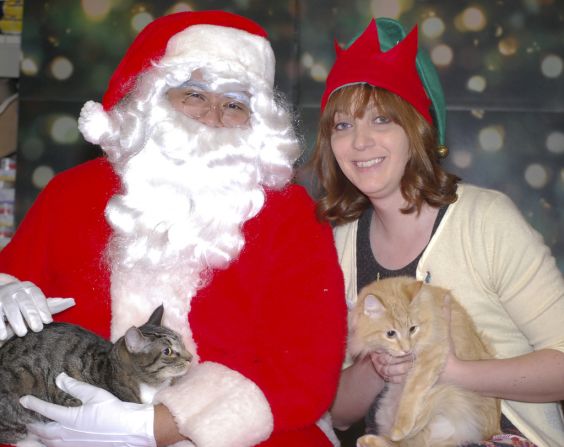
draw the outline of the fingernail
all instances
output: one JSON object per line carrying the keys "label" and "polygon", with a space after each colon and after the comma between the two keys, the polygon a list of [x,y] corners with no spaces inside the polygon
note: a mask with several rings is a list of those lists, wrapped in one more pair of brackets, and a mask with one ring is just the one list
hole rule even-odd
{"label": "fingernail", "polygon": [[19,401],[22,406],[26,408],[28,408],[27,405],[29,398],[28,400],[28,396],[22,396]]}

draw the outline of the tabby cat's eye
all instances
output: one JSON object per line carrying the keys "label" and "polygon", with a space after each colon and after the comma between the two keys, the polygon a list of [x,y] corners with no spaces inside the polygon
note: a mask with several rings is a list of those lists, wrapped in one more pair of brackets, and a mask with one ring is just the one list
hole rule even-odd
{"label": "tabby cat's eye", "polygon": [[170,347],[166,347],[168,348],[163,349],[163,355],[168,356],[172,356],[173,352],[173,351]]}

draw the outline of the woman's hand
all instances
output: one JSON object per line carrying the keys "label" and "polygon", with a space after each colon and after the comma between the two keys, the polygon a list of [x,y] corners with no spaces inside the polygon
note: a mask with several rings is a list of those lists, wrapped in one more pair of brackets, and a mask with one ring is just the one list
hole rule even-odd
{"label": "woman's hand", "polygon": [[413,366],[414,358],[414,354],[410,354],[399,356],[393,356],[386,352],[381,351],[370,354],[370,358],[375,369],[385,382],[396,383],[402,383]]}

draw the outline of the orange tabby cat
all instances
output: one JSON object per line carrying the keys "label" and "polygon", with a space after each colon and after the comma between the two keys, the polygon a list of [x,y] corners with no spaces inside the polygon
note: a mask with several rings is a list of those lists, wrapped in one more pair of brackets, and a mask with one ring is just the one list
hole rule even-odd
{"label": "orange tabby cat", "polygon": [[[357,302],[350,314],[349,350],[353,356],[362,356],[377,350],[384,350],[394,355],[413,353],[415,357],[414,364],[403,384],[389,383],[376,413],[376,422],[380,436],[370,435],[362,436],[357,442],[358,447],[398,446],[403,447],[443,447],[484,440],[500,432],[500,405],[499,400],[482,396],[455,386],[437,384],[438,377],[445,363],[449,349],[448,332],[448,323],[443,310],[448,291],[407,277],[400,277],[375,281],[361,290]],[[451,335],[457,357],[464,360],[492,358],[492,352],[480,337],[471,319],[464,309],[451,296]]]}

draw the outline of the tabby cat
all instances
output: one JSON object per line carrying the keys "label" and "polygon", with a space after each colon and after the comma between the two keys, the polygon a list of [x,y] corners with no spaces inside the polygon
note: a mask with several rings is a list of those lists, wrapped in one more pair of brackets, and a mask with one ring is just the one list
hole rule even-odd
{"label": "tabby cat", "polygon": [[66,406],[80,406],[80,401],[60,390],[55,384],[55,378],[63,371],[72,377],[105,389],[124,401],[149,403],[157,391],[171,383],[174,378],[184,375],[188,370],[192,356],[185,348],[178,334],[161,325],[163,310],[162,304],[152,314],[146,323],[139,327],[132,327],[114,344],[79,326],[65,323],[51,323],[38,333],[30,332],[23,337],[15,337],[5,343],[0,349],[0,442],[9,444],[24,443],[27,436],[26,424],[47,419],[21,406],[18,399],[22,396],[30,394],[47,401]]}
{"label": "tabby cat", "polygon": [[456,386],[437,384],[438,377],[446,361],[449,348],[448,333],[448,320],[444,311],[445,298],[449,296],[451,311],[451,335],[457,357],[464,360],[493,358],[492,350],[479,335],[473,322],[462,306],[456,302],[448,291],[407,277],[399,277],[376,281],[363,288],[359,294],[357,303],[350,313],[349,350],[353,356],[362,356],[381,349],[395,355],[414,354],[414,363],[403,384],[389,383],[379,403],[375,418],[379,436],[365,435],[357,440],[357,447],[428,447],[446,447],[488,439],[500,432],[500,404],[498,399],[485,397]]}

